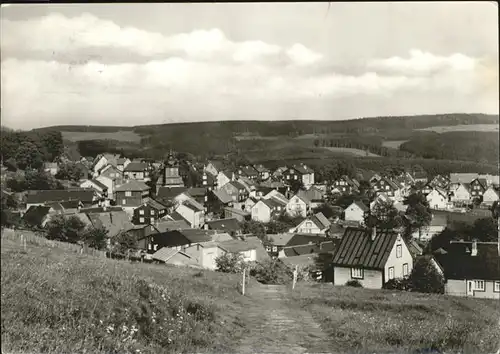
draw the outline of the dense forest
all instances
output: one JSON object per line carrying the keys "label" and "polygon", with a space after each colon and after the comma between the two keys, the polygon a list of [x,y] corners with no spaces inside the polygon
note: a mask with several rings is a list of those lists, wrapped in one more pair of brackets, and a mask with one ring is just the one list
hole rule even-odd
{"label": "dense forest", "polygon": [[426,158],[433,159],[467,160],[493,164],[498,164],[499,158],[499,139],[498,132],[448,132],[439,134],[437,132],[427,136],[416,137],[404,143],[400,146],[400,150]]}
{"label": "dense forest", "polygon": [[0,145],[1,158],[4,165],[11,167],[15,169],[19,168],[24,169],[28,168],[37,169],[43,166],[44,162],[52,162],[63,153],[64,149],[63,141],[61,132],[53,131],[37,132],[39,131],[19,132],[1,128]]}

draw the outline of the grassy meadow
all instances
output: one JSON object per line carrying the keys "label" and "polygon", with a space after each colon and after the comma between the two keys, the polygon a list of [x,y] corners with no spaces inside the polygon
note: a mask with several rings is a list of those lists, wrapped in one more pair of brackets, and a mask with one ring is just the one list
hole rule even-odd
{"label": "grassy meadow", "polygon": [[334,345],[336,352],[355,353],[412,353],[429,351],[452,353],[494,353],[500,347],[499,326],[500,302],[492,300],[471,299],[447,296],[342,287],[334,287],[330,284],[304,285],[299,284],[292,296],[295,306],[310,311]]}
{"label": "grassy meadow", "polygon": [[458,132],[471,132],[475,131],[480,132],[493,132],[499,130],[499,124],[470,124],[468,125],[460,125],[440,126],[436,126],[419,129],[417,130],[426,131],[432,131],[437,133]]}
{"label": "grassy meadow", "polygon": [[141,136],[133,131],[127,131],[119,130],[115,132],[98,132],[66,131],[62,131],[63,139],[75,142],[86,140],[114,140],[122,142],[128,142],[139,143],[141,140]]}

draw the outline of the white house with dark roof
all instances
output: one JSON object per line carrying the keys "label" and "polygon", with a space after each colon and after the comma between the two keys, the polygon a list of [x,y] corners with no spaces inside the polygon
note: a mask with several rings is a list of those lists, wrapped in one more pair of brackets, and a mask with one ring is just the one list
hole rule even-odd
{"label": "white house with dark roof", "polygon": [[270,222],[273,218],[277,216],[285,210],[286,204],[279,200],[275,198],[270,198],[268,199],[261,199],[252,207],[251,212],[251,216],[252,220],[261,222],[265,223]]}
{"label": "white house with dark roof", "polygon": [[347,207],[344,211],[344,220],[347,221],[356,222],[360,224],[364,224],[364,217],[365,213],[369,210],[368,207],[361,202],[359,201],[354,201],[352,204]]}
{"label": "white house with dark roof", "polygon": [[431,209],[440,210],[448,209],[450,205],[449,201],[448,192],[445,190],[438,187],[434,187],[426,196],[426,200],[427,200]]}
{"label": "white house with dark roof", "polygon": [[303,191],[299,191],[298,193],[291,197],[286,206],[286,211],[289,216],[294,217],[306,217],[311,208],[311,201],[308,197]]}
{"label": "white house with dark roof", "polygon": [[200,228],[205,222],[205,211],[204,206],[192,199],[189,200],[185,200],[179,204],[175,210],[179,214],[183,217],[183,218],[189,222],[192,228]]}
{"label": "white house with dark roof", "polygon": [[347,228],[344,235],[336,249],[333,256],[332,265],[334,273],[334,285],[344,285],[349,281],[355,280],[361,283],[364,288],[381,289],[386,282],[392,279],[398,278],[402,278],[409,275],[413,267],[413,258],[408,248],[406,243],[399,233],[389,230],[372,230],[356,228]]}
{"label": "white house with dark roof", "polygon": [[456,188],[450,191],[450,201],[456,204],[468,203],[472,202],[471,201],[472,196],[469,188],[469,185],[464,183],[460,183]]}
{"label": "white house with dark roof", "polygon": [[317,234],[326,235],[330,227],[331,223],[322,213],[318,213],[314,215],[305,219],[297,226],[288,231],[292,233]]}
{"label": "white house with dark roof", "polygon": [[90,179],[92,180],[87,180],[80,183],[80,187],[83,188],[91,188],[95,190],[97,194],[100,198],[108,198],[108,189],[109,189],[105,184],[100,181],[96,179]]}
{"label": "white house with dark roof", "polygon": [[499,201],[500,199],[500,190],[498,186],[494,185],[490,185],[486,190],[483,195],[483,199],[482,204],[486,206],[492,206],[495,201]]}

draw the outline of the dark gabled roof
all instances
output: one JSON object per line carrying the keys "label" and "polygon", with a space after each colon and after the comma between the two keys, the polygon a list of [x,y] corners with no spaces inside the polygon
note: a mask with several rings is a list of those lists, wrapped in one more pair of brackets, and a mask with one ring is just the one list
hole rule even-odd
{"label": "dark gabled roof", "polygon": [[22,220],[29,225],[34,226],[41,226],[46,216],[48,215],[51,208],[48,206],[31,206],[24,215],[23,214]]}
{"label": "dark gabled roof", "polygon": [[164,205],[160,202],[154,199],[150,198],[147,203],[150,206],[155,209],[159,210],[163,210],[167,209],[167,206]]}
{"label": "dark gabled roof", "polygon": [[146,184],[142,182],[134,180],[130,180],[129,182],[124,184],[120,186],[115,189],[116,192],[131,191],[145,191],[150,189],[150,187]]}
{"label": "dark gabled roof", "polygon": [[[46,205],[51,207],[55,210],[73,209],[77,209],[81,205],[79,200],[68,200],[70,201],[65,201],[50,203],[46,203]],[[63,209],[58,209],[59,207]]]}
{"label": "dark gabled roof", "polygon": [[223,249],[228,252],[235,253],[243,252],[251,250],[256,249],[256,244],[241,240],[228,240],[226,241],[219,242],[219,246]]}
{"label": "dark gabled roof", "polygon": [[206,242],[212,241],[212,237],[215,233],[215,232],[211,230],[193,229],[184,229],[182,230],[177,230],[177,232],[179,232],[191,242],[191,243]]}
{"label": "dark gabled roof", "polygon": [[220,171],[224,169],[225,167],[225,163],[224,161],[216,160],[211,160],[207,162],[213,165],[217,171]]}
{"label": "dark gabled roof", "polygon": [[233,218],[228,218],[230,219],[223,219],[207,221],[206,224],[208,225],[209,229],[214,230],[228,232],[237,231],[241,230],[241,227],[237,219]]}
{"label": "dark gabled roof", "polygon": [[124,172],[141,172],[146,171],[149,167],[147,163],[141,162],[131,162],[124,168]]}
{"label": "dark gabled roof", "polygon": [[186,192],[188,195],[194,198],[200,197],[204,197],[206,193],[207,189],[203,187],[191,187],[193,188],[189,188]]}
{"label": "dark gabled roof", "polygon": [[301,234],[297,233],[299,234],[294,234],[293,236],[286,244],[287,247],[291,246],[304,245],[313,244],[317,242],[321,242],[326,240],[325,236],[309,234]]}
{"label": "dark gabled roof", "polygon": [[237,181],[231,181],[227,184],[229,184],[233,186],[237,189],[238,189],[238,191],[243,189],[244,190],[246,191],[246,187],[241,183]]}
{"label": "dark gabled roof", "polygon": [[181,246],[196,243],[210,242],[212,239],[213,231],[209,231],[197,229],[184,229],[180,230],[172,230],[156,234],[153,235],[153,243],[160,243],[166,246]]}
{"label": "dark gabled roof", "polygon": [[183,205],[191,210],[195,212],[203,211],[204,209],[203,205],[202,205],[195,201],[191,200],[185,200],[179,205]]}
{"label": "dark gabled roof", "polygon": [[311,219],[314,223],[322,229],[324,228],[328,228],[331,224],[331,222],[325,217],[323,213],[319,212],[312,216]]}
{"label": "dark gabled roof", "polygon": [[72,200],[79,200],[83,202],[89,202],[93,201],[96,192],[92,189],[75,189],[73,190],[42,190],[28,191],[27,198],[27,204],[33,204],[51,202],[58,202]]}
{"label": "dark gabled roof", "polygon": [[311,244],[300,245],[291,247],[286,246],[283,250],[286,257],[291,257],[298,256],[306,254],[315,254],[327,252],[331,252],[335,251],[336,247],[335,242],[331,241],[332,240],[327,240],[323,237],[321,241]]}
{"label": "dark gabled roof", "polygon": [[368,229],[353,228],[349,227],[346,230],[334,255],[332,262],[334,265],[350,267],[358,267],[370,269],[383,269],[393,247],[398,237],[397,233],[390,230],[378,230],[374,241],[371,240],[371,233]]}
{"label": "dark gabled roof", "polygon": [[123,211],[115,211],[99,213],[94,213],[86,214],[91,221],[94,227],[104,227],[108,232],[108,237],[114,237],[120,233],[125,232],[134,228],[134,226],[130,220],[127,213]]}
{"label": "dark gabled roof", "polygon": [[173,213],[168,214],[167,218],[173,221],[184,221],[189,223],[183,216],[176,211],[172,212]]}
{"label": "dark gabled roof", "polygon": [[107,207],[101,207],[87,208],[83,208],[79,211],[82,213],[88,213],[86,214],[95,213],[111,212],[116,211],[122,211],[123,209],[122,207],[114,206],[109,206]]}
{"label": "dark gabled roof", "polygon": [[293,165],[295,166],[291,167],[301,174],[307,174],[315,172],[310,168],[308,166],[304,165],[300,164],[302,165]]}
{"label": "dark gabled roof", "polygon": [[500,257],[498,254],[497,244],[477,244],[477,256],[471,256],[470,252],[472,248],[472,242],[460,244],[452,244],[446,249],[446,253],[437,254],[433,255],[444,271],[445,279],[457,279],[500,280]]}
{"label": "dark gabled roof", "polygon": [[187,191],[187,187],[160,187],[157,193],[157,197],[166,200],[170,200]]}
{"label": "dark gabled roof", "polygon": [[108,188],[108,187],[96,179],[92,179],[91,182],[101,189],[103,190],[107,190]]}
{"label": "dark gabled roof", "polygon": [[175,230],[188,229],[191,227],[187,221],[183,220],[173,220],[171,221],[160,221],[156,224],[154,225],[160,233],[161,232],[165,232],[171,230]]}
{"label": "dark gabled roof", "polygon": [[242,174],[244,174],[250,176],[256,176],[258,175],[258,171],[252,166],[242,166],[238,169],[241,170]]}
{"label": "dark gabled roof", "polygon": [[423,250],[421,246],[418,244],[416,240],[412,239],[406,244],[408,245],[408,249],[411,254],[413,257],[414,258],[423,254]]}

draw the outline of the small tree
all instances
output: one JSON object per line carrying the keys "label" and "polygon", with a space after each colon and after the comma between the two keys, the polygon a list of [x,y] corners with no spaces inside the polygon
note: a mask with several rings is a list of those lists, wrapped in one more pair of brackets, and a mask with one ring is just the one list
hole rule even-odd
{"label": "small tree", "polygon": [[220,272],[227,273],[238,273],[242,272],[244,264],[243,256],[239,253],[234,253],[228,252],[220,256],[215,259],[216,265],[216,270]]}
{"label": "small tree", "polygon": [[97,228],[91,227],[87,227],[84,233],[83,240],[89,247],[101,250],[105,249],[107,245],[108,236],[108,230],[102,226]]}
{"label": "small tree", "polygon": [[278,259],[275,260],[266,260],[262,262],[258,262],[255,266],[250,272],[250,275],[255,277],[258,282],[265,284],[275,284],[277,285],[286,284],[293,280],[293,271],[289,268],[282,262]]}
{"label": "small tree", "polygon": [[80,180],[83,175],[83,171],[76,164],[71,162],[67,162],[67,163],[60,164],[59,169],[56,175],[55,174],[55,178],[63,180],[67,180],[76,181]]}
{"label": "small tree", "polygon": [[410,238],[414,231],[419,230],[423,227],[430,224],[432,219],[432,215],[430,207],[428,202],[425,196],[421,193],[413,193],[405,199],[403,203],[408,206],[405,219],[406,225],[405,238]]}
{"label": "small tree", "polygon": [[373,227],[375,226],[382,229],[393,229],[401,226],[402,222],[401,218],[398,211],[394,206],[392,201],[380,201],[376,202],[373,208],[369,212],[365,214],[364,219],[364,223],[369,227]]}
{"label": "small tree", "polygon": [[137,239],[132,233],[128,232],[122,232],[115,236],[111,241],[111,251],[116,254],[125,255],[130,251],[136,251],[138,248],[138,244]]}
{"label": "small tree", "polygon": [[48,223],[47,222],[46,229],[47,231],[46,236],[48,239],[71,243],[76,243],[80,241],[83,241],[85,233],[85,225],[78,217],[74,216],[66,217],[63,215],[54,215]]}
{"label": "small tree", "polygon": [[347,281],[345,285],[351,287],[356,287],[361,288],[363,287],[361,283],[357,280],[350,280],[348,281]]}
{"label": "small tree", "polygon": [[242,223],[241,228],[243,233],[246,234],[251,234],[256,236],[260,239],[264,238],[266,234],[266,229],[264,224],[260,222],[252,220],[250,220]]}
{"label": "small tree", "polygon": [[413,267],[412,271],[410,275],[410,280],[412,291],[420,292],[425,293],[444,293],[444,285],[445,281],[443,276],[433,265],[428,257],[419,257],[416,261]]}

